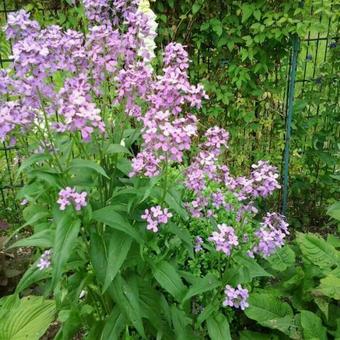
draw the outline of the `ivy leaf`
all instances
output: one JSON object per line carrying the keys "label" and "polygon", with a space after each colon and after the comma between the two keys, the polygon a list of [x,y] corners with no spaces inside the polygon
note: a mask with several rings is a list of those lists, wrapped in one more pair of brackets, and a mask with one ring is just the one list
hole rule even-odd
{"label": "ivy leaf", "polygon": [[327,334],[326,329],[323,325],[322,327],[322,322],[320,318],[315,314],[309,311],[303,310],[301,312],[301,323],[303,330],[304,338],[307,339],[323,340],[327,340]]}
{"label": "ivy leaf", "polygon": [[222,314],[220,314],[220,313],[216,315],[207,319],[207,324],[209,336],[210,336],[211,340],[232,340],[230,332],[229,324],[226,317]]}
{"label": "ivy leaf", "polygon": [[186,289],[179,275],[174,267],[168,262],[163,261],[154,266],[153,271],[153,275],[160,285],[163,288],[167,291],[179,302],[183,299]]}

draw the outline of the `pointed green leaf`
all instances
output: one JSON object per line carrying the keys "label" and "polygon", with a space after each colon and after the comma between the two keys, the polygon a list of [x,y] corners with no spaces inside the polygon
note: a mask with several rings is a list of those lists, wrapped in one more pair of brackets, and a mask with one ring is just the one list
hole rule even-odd
{"label": "pointed green leaf", "polygon": [[53,249],[52,260],[52,287],[54,288],[57,283],[60,279],[64,267],[72,252],[74,248],[77,237],[79,233],[80,227],[80,220],[73,220],[73,216],[65,215],[58,221],[56,228],[55,240]]}
{"label": "pointed green leaf", "polygon": [[177,301],[181,301],[186,291],[186,288],[183,283],[179,275],[174,267],[170,263],[163,261],[154,266],[153,271],[154,276],[162,288],[169,292]]}
{"label": "pointed green leaf", "polygon": [[23,161],[20,167],[17,172],[16,179],[18,179],[19,175],[28,168],[32,165],[36,163],[41,162],[48,160],[49,160],[52,158],[51,154],[34,154],[27,159]]}
{"label": "pointed green leaf", "polygon": [[245,310],[245,314],[251,319],[256,320],[260,324],[266,327],[279,330],[289,335],[289,329],[293,322],[293,313],[291,308],[288,304],[281,301],[276,297],[272,295],[268,294],[255,293],[250,295],[249,300],[249,307]]}
{"label": "pointed green leaf", "polygon": [[115,339],[119,339],[121,334],[124,329],[126,325],[126,320],[124,316],[120,311],[119,307],[115,306],[112,311],[109,317],[105,322],[100,340]]}
{"label": "pointed green leaf", "polygon": [[327,334],[326,329],[322,324],[322,322],[320,318],[315,314],[309,311],[304,310],[302,311],[301,312],[301,323],[303,330],[304,337],[305,339],[314,340],[327,340]]}
{"label": "pointed green leaf", "polygon": [[107,265],[105,280],[102,292],[105,292],[113,280],[124,262],[129,251],[132,243],[132,238],[124,233],[116,231],[113,235],[109,243]]}
{"label": "pointed green leaf", "polygon": [[9,247],[10,250],[10,248],[19,247],[33,247],[46,248],[50,248],[53,246],[54,234],[53,230],[49,229],[48,229],[40,231],[34,234],[29,237],[19,240]]}
{"label": "pointed green leaf", "polygon": [[328,275],[328,276],[320,280],[320,285],[314,291],[318,293],[320,293],[328,297],[332,298],[336,300],[340,300],[340,278],[335,276],[336,275]]}
{"label": "pointed green leaf", "polygon": [[221,282],[213,275],[209,274],[202,278],[197,278],[195,283],[189,289],[183,300],[183,302],[184,302],[194,296],[197,295],[204,293],[204,292],[212,290],[217,287],[221,286]]}
{"label": "pointed green leaf", "polygon": [[210,336],[211,340],[232,340],[230,332],[229,324],[227,318],[222,314],[218,314],[216,315],[211,317],[207,319],[207,324],[209,336]]}
{"label": "pointed green leaf", "polygon": [[78,159],[74,159],[71,163],[69,169],[78,168],[84,168],[92,170],[97,173],[109,179],[109,178],[105,171],[100,165],[93,161],[89,160]]}
{"label": "pointed green leaf", "polygon": [[339,262],[339,252],[330,244],[321,238],[311,233],[304,234],[302,233],[297,233],[297,237],[296,240],[303,254],[309,261],[323,269],[329,269],[333,265],[337,265]]}
{"label": "pointed green leaf", "polygon": [[133,228],[129,222],[120,214],[117,212],[115,207],[111,206],[108,206],[101,209],[97,210],[93,212],[92,218],[97,221],[105,224],[119,231],[121,231],[129,235],[135,239],[139,243],[143,242],[141,237],[137,230]]}

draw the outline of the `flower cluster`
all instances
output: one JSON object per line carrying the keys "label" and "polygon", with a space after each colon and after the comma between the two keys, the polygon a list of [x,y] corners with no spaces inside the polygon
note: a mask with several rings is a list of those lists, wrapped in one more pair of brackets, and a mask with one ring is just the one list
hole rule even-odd
{"label": "flower cluster", "polygon": [[225,299],[223,303],[223,306],[227,307],[228,306],[236,308],[240,308],[241,310],[245,310],[249,305],[247,299],[248,301],[249,294],[247,289],[241,288],[243,287],[239,284],[236,289],[230,286],[231,285],[226,285],[225,288]]}
{"label": "flower cluster", "polygon": [[66,188],[61,190],[59,193],[59,198],[57,202],[60,206],[60,210],[65,210],[65,208],[73,203],[74,204],[77,211],[81,210],[81,208],[86,206],[87,204],[86,197],[87,199],[87,193],[85,192],[77,193],[75,189],[75,188],[66,187]]}
{"label": "flower cluster", "polygon": [[[8,113],[9,108],[6,102],[0,104],[0,124],[1,140],[5,139],[9,134],[13,134],[16,127],[25,128],[32,126],[36,121],[42,122],[46,113],[51,121],[57,116],[57,121],[54,125],[57,132],[80,131],[84,140],[89,140],[94,131],[104,132],[102,114],[95,104],[93,94],[98,96],[102,95],[102,82],[119,77],[119,70],[123,72],[138,63],[136,60],[142,58],[142,63],[145,67],[150,60],[151,55],[150,42],[155,36],[154,17],[150,16],[153,11],[138,10],[140,0],[116,0],[112,1],[104,0],[84,0],[84,4],[90,25],[89,32],[86,37],[79,32],[70,29],[65,31],[61,27],[54,25],[43,28],[35,21],[30,19],[30,15],[23,10],[9,15],[8,23],[5,29],[8,39],[12,40],[14,61],[10,70],[1,71],[0,78],[0,95],[8,94],[17,97],[16,101],[20,107]],[[137,67],[134,72],[140,75],[139,80],[146,79]],[[117,92],[121,83],[117,82],[117,90],[111,92]],[[146,88],[151,89],[151,85],[147,84]],[[54,82],[55,76],[60,80]],[[126,85],[132,89],[133,85]],[[123,76],[122,81],[126,82]]]}
{"label": "flower cluster", "polygon": [[[165,48],[163,75],[153,79],[149,76],[148,68],[139,64],[120,75],[123,92],[120,94],[126,96],[127,113],[138,118],[143,123],[142,136],[144,141],[141,153],[149,155],[146,157],[137,155],[133,163],[132,175],[141,174],[148,176],[158,175],[158,169],[161,162],[182,162],[184,151],[190,149],[192,137],[196,135],[197,129],[197,118],[190,114],[183,114],[183,105],[200,108],[202,98],[206,97],[203,87],[190,85],[187,73],[189,62],[187,53],[181,44],[171,43]],[[148,108],[144,115],[135,103],[137,94],[148,104]],[[149,171],[150,167],[154,171]],[[144,80],[139,81],[140,77]],[[125,79],[125,85],[122,84]]]}
{"label": "flower cluster", "polygon": [[158,205],[145,210],[143,216],[142,214],[141,218],[147,221],[147,230],[149,230],[153,232],[157,232],[158,230],[159,224],[166,224],[168,221],[172,216],[172,215],[168,210],[167,208],[162,209],[161,206]]}
{"label": "flower cluster", "polygon": [[198,235],[195,239],[195,245],[194,249],[196,253],[201,251],[203,250],[202,245],[204,243],[203,239],[199,236]]}
{"label": "flower cluster", "polygon": [[222,252],[229,256],[231,253],[232,248],[238,246],[239,242],[238,241],[238,237],[237,237],[233,228],[228,226],[225,224],[221,224],[217,226],[219,230],[220,231],[215,231],[213,232],[211,237],[209,237],[209,240],[215,243],[216,250],[220,252]]}
{"label": "flower cluster", "polygon": [[85,75],[79,75],[79,78],[72,78],[65,81],[64,87],[60,90],[58,104],[59,108],[59,112],[64,118],[64,123],[55,123],[54,127],[58,132],[71,131],[75,131],[80,130],[83,140],[88,141],[95,128],[96,128],[103,133],[105,132],[104,126],[100,114],[100,110],[96,108],[95,104],[91,102],[91,97],[89,96],[90,84],[88,83]]}
{"label": "flower cluster", "polygon": [[34,112],[31,108],[21,104],[19,101],[10,101],[3,103],[0,107],[0,141],[4,141],[8,133],[12,132],[17,126],[22,130],[23,130],[28,128],[32,122],[34,117]]}
{"label": "flower cluster", "polygon": [[45,251],[44,252],[41,256],[37,265],[37,267],[41,270],[43,270],[49,268],[51,264],[51,257],[52,253],[51,249]]}
{"label": "flower cluster", "polygon": [[288,228],[288,224],[285,220],[283,216],[277,213],[267,213],[262,222],[260,229],[255,232],[255,235],[257,239],[257,244],[247,254],[252,257],[256,254],[258,254],[264,257],[267,257],[273,254],[276,250],[284,245],[284,241],[285,237],[289,234]]}

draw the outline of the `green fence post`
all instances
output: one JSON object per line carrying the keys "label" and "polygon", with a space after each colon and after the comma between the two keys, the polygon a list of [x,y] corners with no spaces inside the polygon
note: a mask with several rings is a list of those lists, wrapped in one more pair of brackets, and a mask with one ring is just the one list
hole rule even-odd
{"label": "green fence post", "polygon": [[296,75],[298,54],[299,53],[300,41],[298,36],[294,35],[292,38],[292,48],[291,61],[289,73],[288,92],[287,101],[286,120],[285,139],[285,143],[283,165],[283,183],[282,206],[282,214],[286,215],[288,200],[288,193],[289,171],[289,156],[290,150],[291,128],[294,102],[295,86]]}

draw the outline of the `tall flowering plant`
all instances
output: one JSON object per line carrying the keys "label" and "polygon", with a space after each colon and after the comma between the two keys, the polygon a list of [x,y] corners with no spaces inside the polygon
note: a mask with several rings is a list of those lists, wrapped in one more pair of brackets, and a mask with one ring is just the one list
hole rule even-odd
{"label": "tall flowering plant", "polygon": [[83,4],[87,18],[87,25],[81,33],[56,26],[42,27],[23,10],[10,15],[5,31],[13,46],[13,66],[0,74],[0,140],[25,146],[19,174],[23,174],[25,184],[18,195],[24,207],[23,214],[26,221],[22,228],[30,228],[32,235],[11,245],[36,247],[37,258],[17,286],[17,294],[33,287],[56,300],[60,325],[58,337],[68,339],[79,330],[91,337],[116,340],[124,333],[144,338],[203,338],[208,334],[213,340],[221,329],[225,338],[230,337],[229,325],[238,309],[246,310],[253,280],[261,276],[271,276],[258,263],[258,259],[268,257],[283,245],[288,231],[284,217],[276,213],[258,212],[256,200],[266,197],[279,187],[277,170],[263,160],[254,164],[249,176],[233,177],[223,159],[223,152],[228,146],[229,133],[218,127],[211,127],[199,138],[199,123],[194,113],[207,97],[202,86],[190,84],[188,75],[189,59],[184,47],[176,42],[166,46],[161,61],[155,59],[154,39],[157,25],[147,0],[84,0]]}

